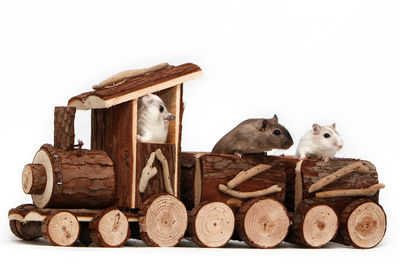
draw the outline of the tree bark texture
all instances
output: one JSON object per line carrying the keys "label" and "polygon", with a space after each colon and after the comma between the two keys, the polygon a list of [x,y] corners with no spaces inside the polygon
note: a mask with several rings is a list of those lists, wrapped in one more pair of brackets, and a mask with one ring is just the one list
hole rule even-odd
{"label": "tree bark texture", "polygon": [[150,179],[146,188],[144,192],[140,193],[138,189],[143,168],[145,168],[146,165],[151,153],[157,151],[155,150],[160,149],[168,163],[169,178],[167,179],[173,189],[175,186],[173,177],[175,173],[174,165],[175,153],[175,144],[154,144],[137,142],[137,146],[136,161],[137,166],[136,170],[136,206],[140,208],[145,200],[153,196],[163,193],[167,193],[164,174],[163,167],[160,161],[156,158],[153,163],[152,166],[157,169],[157,173],[154,177]]}
{"label": "tree bark texture", "polygon": [[99,90],[86,92],[81,94],[74,97],[69,100],[69,105],[71,105],[75,102],[85,102],[90,96],[95,96],[105,101],[126,95],[127,94],[165,82],[175,79],[188,74],[201,71],[201,69],[196,65],[189,63],[176,66],[172,66],[170,65],[162,69],[152,72],[151,75],[143,75],[135,77],[123,83],[107,88]]}
{"label": "tree bark texture", "polygon": [[42,146],[34,159],[34,163],[38,164],[43,163],[46,169],[47,180],[46,187],[43,194],[31,195],[35,205],[41,208],[47,207],[60,208],[103,208],[111,206],[114,202],[115,184],[115,178],[113,166],[113,162],[104,151],[88,150],[71,150],[73,151],[57,150],[52,146],[47,144]]}
{"label": "tree bark texture", "polygon": [[347,206],[342,212],[340,216],[340,237],[334,241],[340,243],[347,245],[350,245],[357,248],[372,248],[379,244],[385,235],[387,223],[386,219],[386,215],[382,207],[377,203],[366,198],[362,198],[354,201]]}
{"label": "tree bark texture", "polygon": [[[366,188],[372,185],[379,183],[375,166],[369,162],[364,160],[335,158],[327,162],[313,159],[304,160],[301,167],[301,188],[295,188],[294,193],[295,195],[299,194],[303,200],[306,199],[310,199],[314,198],[316,193],[334,190],[345,189],[355,189]],[[365,172],[356,171],[348,174],[329,184],[315,192],[309,193],[310,186],[321,179],[355,162],[360,162],[370,170]],[[350,203],[355,200],[361,198],[356,196],[350,196],[344,197],[325,198],[324,201],[330,206],[339,214]],[[378,200],[379,192],[370,198],[377,202]]]}
{"label": "tree bark texture", "polygon": [[131,206],[132,194],[133,160],[133,142],[132,138],[133,124],[133,102],[129,101],[112,107],[108,109],[92,109],[92,116],[91,139],[91,149],[106,151],[114,163],[114,167],[116,180],[115,197],[116,195],[116,206],[130,208]]}
{"label": "tree bark texture", "polygon": [[98,213],[89,224],[90,239],[99,246],[106,247],[119,247],[125,244],[130,237],[130,230],[129,223],[126,217],[119,209],[115,208],[110,208],[105,210]]}
{"label": "tree bark texture", "polygon": [[251,192],[264,189],[276,185],[282,189],[282,190],[269,196],[283,202],[285,199],[286,175],[285,171],[287,163],[279,158],[256,154],[252,155],[245,155],[241,158],[232,155],[214,154],[203,154],[184,152],[180,154],[181,166],[181,199],[189,210],[196,206],[201,202],[208,201],[224,202],[236,210],[247,199],[238,199],[222,192],[218,188],[220,184],[225,185],[239,173],[247,170],[259,164],[268,164],[272,166],[271,168],[258,174],[235,187],[235,190],[242,192]]}
{"label": "tree bark texture", "polygon": [[9,220],[9,222],[10,228],[13,234],[19,238],[25,240],[33,240],[42,237],[41,226],[41,222],[35,221],[26,222],[22,222],[15,220]]}
{"label": "tree bark texture", "polygon": [[335,237],[339,228],[338,216],[334,210],[322,200],[314,199],[308,199],[299,204],[293,217],[289,235],[286,239],[286,241],[304,246],[316,248],[321,247]]}
{"label": "tree bark texture", "polygon": [[42,234],[45,239],[49,241],[52,245],[61,246],[73,246],[78,239],[80,230],[80,225],[76,217],[71,212],[60,210],[62,211],[55,211],[44,220],[42,224]]}
{"label": "tree bark texture", "polygon": [[22,185],[24,193],[29,194],[42,194],[45,188],[47,179],[46,175],[46,171],[42,164],[28,164],[24,167],[22,177]]}
{"label": "tree bark texture", "polygon": [[74,123],[76,108],[74,107],[55,107],[54,114],[54,146],[56,149],[71,150],[73,149],[75,136],[74,129]]}

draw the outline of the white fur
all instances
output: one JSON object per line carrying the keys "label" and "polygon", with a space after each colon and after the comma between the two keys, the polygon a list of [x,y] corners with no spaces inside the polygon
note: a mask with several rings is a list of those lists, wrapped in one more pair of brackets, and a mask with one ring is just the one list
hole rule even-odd
{"label": "white fur", "polygon": [[[165,143],[167,139],[169,122],[170,120],[175,118],[173,114],[169,113],[165,106],[164,102],[157,95],[149,94],[139,99],[138,118],[138,135],[137,139],[141,142],[150,143]],[[164,107],[163,112],[160,112],[160,106]]]}
{"label": "white fur", "polygon": [[[301,137],[299,144],[297,148],[296,157],[302,159],[304,159],[312,155],[327,161],[335,156],[336,152],[341,149],[343,145],[343,141],[340,135],[336,130],[336,125],[334,124],[330,126],[319,126],[317,123],[312,126],[316,128],[307,132]],[[329,133],[330,137],[325,139],[324,134]]]}

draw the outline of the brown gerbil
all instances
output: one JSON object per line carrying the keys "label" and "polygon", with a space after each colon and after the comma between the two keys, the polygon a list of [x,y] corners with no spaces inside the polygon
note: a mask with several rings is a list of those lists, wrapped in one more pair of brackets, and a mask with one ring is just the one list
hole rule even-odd
{"label": "brown gerbil", "polygon": [[274,149],[287,149],[293,145],[292,137],[285,127],[279,124],[277,115],[274,115],[274,117],[270,119],[249,119],[244,121],[237,126],[220,139],[214,147],[212,151],[213,153],[234,154],[240,156],[243,154],[260,153]]}

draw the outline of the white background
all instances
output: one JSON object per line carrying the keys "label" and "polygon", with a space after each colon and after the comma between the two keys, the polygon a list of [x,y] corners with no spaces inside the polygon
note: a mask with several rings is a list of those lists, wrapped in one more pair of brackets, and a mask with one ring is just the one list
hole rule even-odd
{"label": "white background", "polygon": [[[152,1],[35,1],[0,1],[0,78],[1,102],[0,109],[1,173],[0,248],[2,262],[13,259],[13,264],[24,263],[46,266],[91,264],[138,265],[146,261],[149,266],[208,264],[226,266],[250,264],[267,265],[276,264],[293,265],[345,266],[357,265],[368,266],[389,265],[389,261],[399,250],[399,173],[398,160],[400,134],[398,96],[400,84],[400,1],[345,0],[341,1]],[[113,74],[126,69],[148,67],[163,62],[177,65],[191,61],[203,69],[204,77],[185,84],[184,98],[186,106],[183,124],[182,150],[209,151],[220,137],[243,120],[252,117],[270,117],[277,113],[280,121],[290,131],[296,143],[287,153],[293,154],[299,138],[313,123],[328,124],[335,122],[345,142],[345,147],[337,156],[367,159],[375,164],[385,188],[381,193],[381,203],[388,215],[388,230],[382,243],[376,248],[369,250],[359,250],[331,244],[327,248],[318,250],[283,247],[271,250],[246,249],[243,244],[231,243],[229,249],[212,249],[186,248],[190,243],[181,243],[185,248],[160,249],[139,247],[141,243],[129,241],[128,246],[118,249],[50,247],[46,242],[27,243],[16,239],[8,228],[7,213],[9,209],[32,200],[21,191],[20,177],[23,166],[30,162],[41,145],[52,141],[53,106],[66,105],[69,98],[90,89],[92,85]],[[90,112],[77,112],[76,135],[89,146]]]}

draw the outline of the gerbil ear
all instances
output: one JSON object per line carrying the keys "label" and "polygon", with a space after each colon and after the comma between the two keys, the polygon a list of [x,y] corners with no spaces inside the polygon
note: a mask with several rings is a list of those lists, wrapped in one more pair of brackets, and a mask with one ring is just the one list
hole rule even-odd
{"label": "gerbil ear", "polygon": [[276,114],[274,114],[273,119],[277,121],[275,122],[278,122],[278,118]]}
{"label": "gerbil ear", "polygon": [[260,131],[265,132],[268,122],[267,119],[263,119],[261,124],[260,128],[257,129]]}
{"label": "gerbil ear", "polygon": [[150,104],[154,101],[153,95],[151,94],[146,94],[145,97],[147,103]]}
{"label": "gerbil ear", "polygon": [[330,126],[335,130],[336,130],[336,123],[334,123]]}
{"label": "gerbil ear", "polygon": [[314,124],[312,125],[313,129],[313,133],[314,135],[318,135],[319,134],[321,129],[320,125],[316,124]]}

